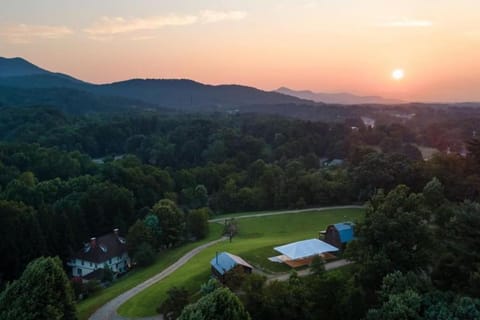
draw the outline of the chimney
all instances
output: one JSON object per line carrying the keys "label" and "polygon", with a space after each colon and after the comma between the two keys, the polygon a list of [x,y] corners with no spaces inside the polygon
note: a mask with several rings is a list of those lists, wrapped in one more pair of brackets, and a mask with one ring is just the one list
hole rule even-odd
{"label": "chimney", "polygon": [[93,236],[90,240],[90,246],[93,248],[97,247],[96,246],[96,238],[94,237]]}
{"label": "chimney", "polygon": [[119,234],[119,230],[120,229],[116,228],[114,229],[113,230],[114,233],[117,237]]}

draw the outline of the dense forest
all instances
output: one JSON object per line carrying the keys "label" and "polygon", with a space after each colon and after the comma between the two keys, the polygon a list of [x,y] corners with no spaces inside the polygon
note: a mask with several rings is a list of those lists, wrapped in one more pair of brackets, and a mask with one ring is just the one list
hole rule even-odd
{"label": "dense forest", "polygon": [[[240,113],[186,114],[158,111],[134,111],[105,114],[79,115],[65,114],[56,108],[0,108],[0,231],[4,238],[0,246],[0,286],[5,289],[0,296],[0,315],[14,292],[21,289],[23,279],[31,276],[33,266],[26,267],[29,262],[41,256],[58,256],[63,263],[91,237],[106,233],[117,227],[128,237],[133,253],[165,249],[205,235],[205,222],[208,217],[229,212],[310,207],[368,202],[366,219],[358,228],[359,237],[346,252],[356,264],[349,272],[326,274],[319,263],[317,273],[310,279],[291,278],[289,282],[268,284],[260,277],[251,277],[242,289],[250,300],[229,297],[231,303],[241,303],[240,318],[248,312],[253,319],[316,319],[325,314],[341,319],[448,319],[454,314],[459,320],[479,317],[478,287],[479,275],[478,229],[480,222],[480,144],[475,131],[475,121],[465,116],[462,108],[457,109],[458,117],[448,118],[439,110],[438,121],[392,121],[392,110],[373,126],[366,126],[359,117],[352,116],[344,121],[324,123],[267,115]],[[149,240],[153,247],[144,249],[145,226],[150,226],[154,235],[155,226],[168,231]],[[443,150],[425,161],[419,146]],[[213,289],[205,294],[205,299],[222,299],[230,294]],[[36,261],[41,266],[58,266],[60,261]],[[7,282],[15,279],[14,285],[6,286]]]}

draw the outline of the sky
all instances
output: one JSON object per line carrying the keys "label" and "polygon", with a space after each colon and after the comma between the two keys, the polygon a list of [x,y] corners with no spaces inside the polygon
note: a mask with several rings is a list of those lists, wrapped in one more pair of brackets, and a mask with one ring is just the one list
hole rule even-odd
{"label": "sky", "polygon": [[[412,101],[480,101],[480,0],[200,0],[41,0],[0,0],[0,57],[22,57],[48,70],[66,73],[86,81],[103,83],[135,78],[187,78],[210,84],[242,84],[272,91],[280,86],[324,92],[348,92],[364,95],[375,95]],[[391,77],[394,69],[402,69],[405,76],[399,80]]]}

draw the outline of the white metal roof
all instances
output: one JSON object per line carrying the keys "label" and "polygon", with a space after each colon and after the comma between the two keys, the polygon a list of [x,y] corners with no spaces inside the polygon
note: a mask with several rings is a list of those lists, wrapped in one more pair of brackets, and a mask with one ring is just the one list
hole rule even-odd
{"label": "white metal roof", "polygon": [[277,251],[287,256],[291,259],[294,260],[309,257],[327,252],[335,252],[339,250],[339,249],[325,242],[318,239],[310,239],[306,240],[300,241],[273,248]]}

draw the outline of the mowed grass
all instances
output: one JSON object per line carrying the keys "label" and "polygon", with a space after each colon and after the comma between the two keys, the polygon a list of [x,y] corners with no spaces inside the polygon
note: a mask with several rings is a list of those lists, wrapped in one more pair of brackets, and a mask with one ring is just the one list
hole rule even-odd
{"label": "mowed grass", "polygon": [[121,316],[130,317],[143,317],[155,315],[156,309],[165,298],[167,290],[174,286],[187,288],[193,293],[199,290],[200,285],[209,279],[210,273],[210,260],[214,257],[216,252],[227,251],[242,257],[256,267],[270,273],[282,272],[290,270],[288,267],[267,261],[268,257],[278,255],[273,249],[273,247],[295,241],[318,237],[318,232],[325,229],[327,225],[345,220],[352,221],[363,219],[364,209],[335,209],[322,211],[311,211],[304,213],[295,213],[262,217],[255,217],[238,220],[239,228],[239,233],[231,243],[227,240],[206,249],[194,257],[187,263],[168,277],[141,292],[121,306],[118,311]]}
{"label": "mowed grass", "polygon": [[112,299],[150,278],[162,271],[185,254],[198,246],[207,242],[218,239],[221,235],[223,228],[220,224],[211,224],[209,236],[205,239],[185,245],[184,246],[163,252],[158,255],[154,264],[146,268],[134,270],[130,272],[116,282],[111,286],[93,295],[77,304],[77,313],[80,320],[86,320],[91,315],[100,307]]}

